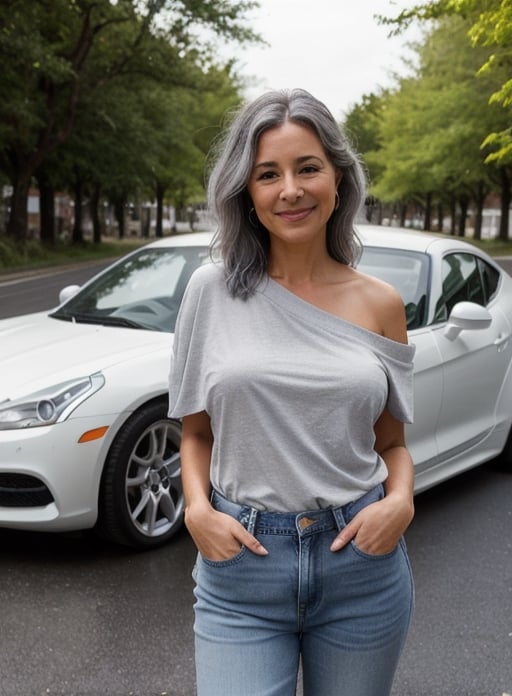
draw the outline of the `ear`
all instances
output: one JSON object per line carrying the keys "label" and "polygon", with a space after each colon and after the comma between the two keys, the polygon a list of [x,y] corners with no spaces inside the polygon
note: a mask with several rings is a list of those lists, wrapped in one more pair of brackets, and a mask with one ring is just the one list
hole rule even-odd
{"label": "ear", "polygon": [[340,170],[338,170],[336,174],[336,189],[337,189],[343,177],[343,172]]}

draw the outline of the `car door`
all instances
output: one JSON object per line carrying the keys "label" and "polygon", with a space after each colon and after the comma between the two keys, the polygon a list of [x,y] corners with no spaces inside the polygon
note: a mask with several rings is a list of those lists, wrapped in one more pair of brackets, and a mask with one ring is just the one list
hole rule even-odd
{"label": "car door", "polygon": [[442,292],[436,306],[436,319],[446,320],[454,305],[461,301],[470,301],[487,307],[492,319],[488,328],[463,331],[452,340],[445,333],[446,323],[442,323],[431,327],[443,364],[443,378],[442,395],[437,428],[437,441],[440,459],[444,460],[464,456],[464,453],[482,443],[496,425],[496,405],[511,358],[512,346],[511,327],[497,306],[498,271],[473,254],[457,252],[448,255],[443,259],[442,280]]}
{"label": "car door", "polygon": [[[415,346],[414,367],[414,422],[406,427],[406,443],[414,463],[416,477],[438,463],[438,447],[436,435],[436,431],[443,389],[443,372],[440,354],[431,327],[424,327],[409,332],[409,343]],[[417,483],[417,487],[421,487],[421,478]]]}

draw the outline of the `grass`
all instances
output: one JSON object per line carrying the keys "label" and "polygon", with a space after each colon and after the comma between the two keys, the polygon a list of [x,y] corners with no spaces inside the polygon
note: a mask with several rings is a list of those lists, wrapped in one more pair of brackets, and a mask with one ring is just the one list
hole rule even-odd
{"label": "grass", "polygon": [[475,240],[471,238],[463,238],[463,241],[466,241],[476,246],[487,253],[491,256],[512,256],[512,240],[503,241],[498,239],[482,240]]}
{"label": "grass", "polygon": [[5,274],[17,271],[22,271],[56,266],[118,257],[148,242],[148,239],[135,239],[119,240],[109,239],[98,244],[88,241],[76,246],[66,242],[60,242],[52,246],[41,245],[37,240],[28,241],[21,245],[0,236],[0,274]]}

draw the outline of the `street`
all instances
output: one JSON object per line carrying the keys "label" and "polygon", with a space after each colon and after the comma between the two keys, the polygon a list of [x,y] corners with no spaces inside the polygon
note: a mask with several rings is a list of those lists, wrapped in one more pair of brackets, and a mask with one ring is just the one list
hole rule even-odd
{"label": "street", "polygon": [[[0,696],[193,696],[192,580],[190,576],[196,552],[185,530],[179,533],[167,547],[143,554],[106,544],[89,532],[57,535],[31,533],[0,529]],[[416,516],[406,536],[416,583],[416,612],[392,696],[510,696],[512,689],[512,474],[500,472],[491,462],[416,497]],[[84,282],[94,271],[93,267],[74,271],[0,283],[0,316],[10,316],[56,305],[58,291],[67,284]]]}
{"label": "street", "polygon": [[[107,545],[90,534],[47,535],[0,530],[0,604],[1,610],[0,696],[42,696],[48,694],[63,696],[193,696],[192,582],[190,576],[195,553],[191,541],[183,531],[165,548],[140,554]],[[512,583],[512,476],[495,471],[491,465],[478,468],[416,498],[416,517],[406,536],[416,581],[416,612],[392,696],[501,696],[512,692],[512,615],[510,610]]]}
{"label": "street", "polygon": [[48,272],[43,269],[39,272],[35,271],[28,276],[12,274],[4,277],[0,274],[0,318],[6,318],[47,309],[57,305],[59,292],[67,285],[76,284],[82,284],[93,275],[110,264],[106,261],[100,262],[97,261],[83,264],[71,267],[53,268]]}

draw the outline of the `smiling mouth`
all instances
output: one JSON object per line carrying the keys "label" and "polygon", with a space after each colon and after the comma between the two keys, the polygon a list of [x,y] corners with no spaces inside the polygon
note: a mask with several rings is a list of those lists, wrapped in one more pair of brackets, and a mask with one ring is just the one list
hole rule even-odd
{"label": "smiling mouth", "polygon": [[289,210],[278,212],[277,215],[281,218],[287,221],[293,222],[300,221],[306,218],[311,212],[314,208],[309,207],[295,210]]}

